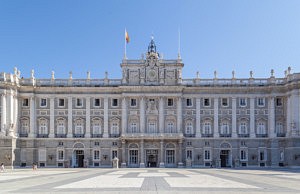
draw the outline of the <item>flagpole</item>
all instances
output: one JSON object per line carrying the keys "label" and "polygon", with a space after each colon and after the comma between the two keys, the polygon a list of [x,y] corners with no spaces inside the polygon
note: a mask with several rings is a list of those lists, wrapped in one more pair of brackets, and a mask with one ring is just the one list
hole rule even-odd
{"label": "flagpole", "polygon": [[125,28],[124,41],[124,59],[127,59],[126,52],[126,28]]}
{"label": "flagpole", "polygon": [[181,57],[180,54],[180,26],[178,29],[178,59],[182,58]]}

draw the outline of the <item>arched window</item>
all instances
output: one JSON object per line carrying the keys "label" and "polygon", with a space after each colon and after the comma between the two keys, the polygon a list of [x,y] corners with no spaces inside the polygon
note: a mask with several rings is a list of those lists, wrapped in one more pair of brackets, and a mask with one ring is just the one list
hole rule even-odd
{"label": "arched window", "polygon": [[156,122],[154,121],[149,121],[148,124],[148,133],[156,133],[157,132],[156,127]]}
{"label": "arched window", "polygon": [[241,122],[239,126],[239,134],[244,134],[242,135],[247,134],[248,134],[247,123],[245,122]]}
{"label": "arched window", "polygon": [[230,134],[229,127],[229,126],[228,122],[224,122],[221,124],[221,128],[220,133],[223,134]]}
{"label": "arched window", "polygon": [[40,119],[39,124],[39,134],[44,135],[48,134],[47,120],[45,119]]}
{"label": "arched window", "polygon": [[118,121],[117,123],[116,121],[112,123],[111,128],[111,134],[116,135],[120,134],[119,133],[119,126]]}
{"label": "arched window", "polygon": [[260,135],[266,134],[265,125],[265,123],[263,122],[258,122],[257,127],[257,134],[262,134]]}
{"label": "arched window", "polygon": [[174,131],[174,123],[172,121],[168,121],[167,126],[166,134],[167,133],[173,133]]}
{"label": "arched window", "polygon": [[101,134],[101,125],[100,120],[96,119],[98,120],[94,120],[92,124],[92,126],[93,134],[97,135]]}
{"label": "arched window", "polygon": [[75,133],[76,135],[80,135],[84,134],[84,123],[82,119],[78,119],[77,121],[76,119],[75,126]]}
{"label": "arched window", "polygon": [[212,134],[211,129],[211,123],[207,121],[205,121],[203,127],[204,127],[203,132],[204,134],[209,135],[207,134]]}
{"label": "arched window", "polygon": [[23,119],[25,120],[21,120],[21,125],[20,134],[23,135],[28,134],[29,130],[29,120],[27,119]]}
{"label": "arched window", "polygon": [[193,131],[193,127],[192,122],[187,122],[186,124],[185,133],[188,134],[193,134],[194,132]]}
{"label": "arched window", "polygon": [[61,119],[57,120],[57,134],[65,134],[66,133],[65,128],[66,130],[65,124],[65,120],[64,119]]}
{"label": "arched window", "polygon": [[133,122],[130,124],[130,127],[131,133],[137,133],[138,132],[137,127],[137,123]]}
{"label": "arched window", "polygon": [[284,133],[283,124],[282,122],[277,122],[276,125],[276,133],[279,134],[283,134]]}

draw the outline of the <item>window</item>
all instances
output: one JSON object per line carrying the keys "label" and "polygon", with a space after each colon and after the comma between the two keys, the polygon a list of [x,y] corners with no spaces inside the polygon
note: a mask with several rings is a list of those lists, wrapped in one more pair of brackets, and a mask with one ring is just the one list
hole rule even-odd
{"label": "window", "polygon": [[207,141],[205,141],[205,146],[209,146],[211,144]]}
{"label": "window", "polygon": [[186,130],[185,133],[188,134],[193,134],[193,126],[191,122],[188,122],[186,126]]}
{"label": "window", "polygon": [[137,129],[137,123],[131,123],[130,127],[131,129],[131,133],[137,133],[138,132]]}
{"label": "window", "polygon": [[63,146],[64,144],[64,142],[60,142],[59,141],[58,146]]}
{"label": "window", "polygon": [[79,98],[77,98],[76,101],[76,106],[78,107],[82,107],[83,105],[83,99]]}
{"label": "window", "polygon": [[257,105],[260,107],[264,107],[265,105],[265,98],[258,98],[257,101]]}
{"label": "window", "polygon": [[119,133],[119,127],[117,122],[113,122],[115,123],[112,123],[111,134],[116,135],[120,134]]}
{"label": "window", "polygon": [[166,133],[173,133],[174,131],[174,123],[172,122],[168,122],[167,125],[167,129]]}
{"label": "window", "polygon": [[156,131],[156,123],[154,121],[150,121],[148,124],[148,133],[155,133]]}
{"label": "window", "polygon": [[245,150],[241,150],[240,153],[240,160],[247,160],[247,151]]}
{"label": "window", "polygon": [[227,107],[228,105],[228,98],[222,98],[222,102],[221,102],[223,107]]}
{"label": "window", "polygon": [[96,160],[100,160],[100,151],[98,150],[94,150],[94,158],[92,159]]}
{"label": "window", "polygon": [[187,150],[186,153],[186,157],[187,159],[191,159],[192,161],[193,157],[192,150]]}
{"label": "window", "polygon": [[94,121],[93,124],[93,134],[98,134],[96,135],[101,134],[101,129],[100,122],[98,121]]}
{"label": "window", "polygon": [[40,125],[39,130],[40,128],[39,134],[48,134],[47,128],[47,124],[46,120],[40,120]]}
{"label": "window", "polygon": [[192,99],[191,98],[187,98],[186,101],[186,105],[187,107],[191,107],[192,105]]}
{"label": "window", "polygon": [[118,154],[117,150],[112,150],[112,159],[117,158],[118,158]]}
{"label": "window", "polygon": [[83,134],[84,134],[83,127],[83,121],[81,120],[77,120],[77,122],[75,124],[75,133],[76,135]]}
{"label": "window", "polygon": [[261,122],[260,121],[257,125],[257,134],[266,134],[265,125],[265,123]]}
{"label": "window", "polygon": [[174,105],[173,99],[169,98],[167,100],[167,104],[169,107]]}
{"label": "window", "polygon": [[246,146],[246,145],[245,141],[241,141],[241,146]]}
{"label": "window", "polygon": [[118,99],[112,99],[112,106],[114,107],[118,106]]}
{"label": "window", "polygon": [[205,122],[204,125],[204,134],[211,134],[211,123],[209,122]]}
{"label": "window", "polygon": [[29,120],[21,120],[21,129],[20,134],[27,134],[29,130]]}
{"label": "window", "polygon": [[65,121],[61,119],[57,121],[57,134],[65,134]]}
{"label": "window", "polygon": [[277,122],[276,125],[276,133],[279,134],[283,134],[284,133],[283,128],[283,123],[281,122]]}
{"label": "window", "polygon": [[282,103],[282,98],[276,98],[276,106],[280,106],[278,107],[282,106],[283,102]]}
{"label": "window", "polygon": [[247,128],[247,124],[245,122],[241,122],[239,128],[239,134],[248,134]]}
{"label": "window", "polygon": [[205,107],[209,107],[210,105],[210,99],[208,98],[204,98],[204,105]]}
{"label": "window", "polygon": [[240,104],[241,105],[239,106],[244,107],[248,104],[247,103],[245,98],[240,98],[240,102],[239,100]]}
{"label": "window", "polygon": [[138,150],[129,150],[129,164],[138,164]]}
{"label": "window", "polygon": [[204,160],[210,160],[210,150],[205,150],[204,153]]}
{"label": "window", "polygon": [[22,104],[23,107],[28,107],[29,105],[29,100],[30,99],[27,98],[23,99]]}
{"label": "window", "polygon": [[191,141],[187,141],[186,144],[188,146],[192,146],[192,142]]}
{"label": "window", "polygon": [[100,144],[100,142],[94,142],[95,147],[96,146],[99,146]]}
{"label": "window", "polygon": [[95,98],[94,101],[94,107],[100,107],[100,99],[99,98]]}
{"label": "window", "polygon": [[40,103],[41,108],[42,107],[46,107],[47,105],[47,99],[43,98],[41,98]]}
{"label": "window", "polygon": [[58,153],[58,160],[60,161],[64,160],[64,151],[63,150],[59,150]]}
{"label": "window", "polygon": [[226,121],[225,123],[222,123],[221,128],[221,134],[229,134],[230,133],[229,129],[229,125]]}
{"label": "window", "polygon": [[135,99],[131,99],[131,105],[130,103],[131,107],[136,107],[137,105],[137,100]]}
{"label": "window", "polygon": [[264,150],[260,150],[259,153],[259,160],[261,161],[265,161],[266,159],[265,155],[265,151]]}
{"label": "window", "polygon": [[64,107],[65,105],[65,99],[61,98],[62,99],[58,99],[58,106],[60,107]]}
{"label": "window", "polygon": [[174,164],[175,162],[175,151],[173,150],[166,150],[166,163],[169,164]]}
{"label": "window", "polygon": [[112,144],[112,146],[117,146],[118,145],[116,141],[113,141]]}

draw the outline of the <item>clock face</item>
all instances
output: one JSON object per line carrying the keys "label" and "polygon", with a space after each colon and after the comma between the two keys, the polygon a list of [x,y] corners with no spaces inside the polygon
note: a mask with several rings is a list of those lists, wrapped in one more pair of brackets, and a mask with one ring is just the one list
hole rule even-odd
{"label": "clock face", "polygon": [[156,78],[156,71],[154,70],[149,70],[148,73],[148,77],[150,81],[154,81]]}

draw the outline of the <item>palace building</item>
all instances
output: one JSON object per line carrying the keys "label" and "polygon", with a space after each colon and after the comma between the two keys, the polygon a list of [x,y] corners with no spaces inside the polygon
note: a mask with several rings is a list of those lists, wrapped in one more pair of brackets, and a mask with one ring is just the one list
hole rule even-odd
{"label": "palace building", "polygon": [[229,79],[218,79],[216,71],[213,79],[201,79],[198,72],[196,78],[182,79],[182,69],[184,65],[179,54],[176,60],[167,60],[160,56],[152,39],[144,56],[136,60],[123,59],[121,65],[122,79],[109,79],[106,72],[104,79],[91,79],[88,71],[85,79],[73,79],[71,73],[68,79],[56,79],[53,71],[50,79],[36,79],[32,70],[30,78],[22,78],[16,67],[14,73],[1,73],[0,78],[1,109],[0,148],[0,162],[8,166],[23,167],[30,166],[34,163],[42,167],[111,167],[114,158],[123,167],[237,167],[300,166],[300,73],[291,73],[290,67],[283,78],[276,78],[272,69],[270,77],[260,79],[254,78],[251,71],[249,78],[236,78],[234,71]]}

